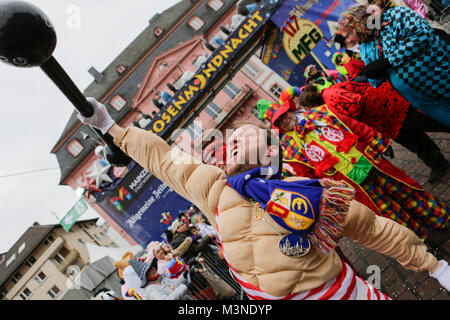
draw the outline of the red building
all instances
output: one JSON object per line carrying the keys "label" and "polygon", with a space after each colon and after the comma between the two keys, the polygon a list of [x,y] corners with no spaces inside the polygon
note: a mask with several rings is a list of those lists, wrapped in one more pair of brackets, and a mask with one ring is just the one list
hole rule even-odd
{"label": "red building", "polygon": [[[212,53],[227,37],[229,32],[239,25],[236,21],[242,20],[242,16],[237,15],[235,0],[212,0],[196,1],[184,0],[151,19],[148,27],[102,73],[91,70],[96,79],[83,93],[87,96],[91,96],[106,105],[116,122],[125,127],[134,125],[145,129],[151,123],[168,101],[191,79]],[[288,83],[261,62],[257,51],[231,78],[223,77],[224,87],[218,92],[213,92],[207,101],[202,101],[198,106],[182,115],[184,119],[178,129],[183,127],[187,130],[181,135],[168,138],[184,150],[191,152],[194,141],[202,136],[202,130],[218,129],[225,133],[226,128],[231,128],[236,121],[246,120],[257,121],[256,103],[260,98],[277,101],[281,91],[288,87]],[[96,136],[92,129],[80,123],[74,112],[59,140],[51,151],[57,156],[61,169],[61,179],[60,184],[69,186],[76,190],[87,187],[86,175],[94,177],[99,168],[99,155],[95,153]],[[132,244],[136,244],[136,237],[132,237],[111,213],[98,205],[96,196],[88,198],[90,205],[113,227]],[[114,168],[116,174],[120,175],[121,168]],[[101,189],[108,189],[97,185]]]}

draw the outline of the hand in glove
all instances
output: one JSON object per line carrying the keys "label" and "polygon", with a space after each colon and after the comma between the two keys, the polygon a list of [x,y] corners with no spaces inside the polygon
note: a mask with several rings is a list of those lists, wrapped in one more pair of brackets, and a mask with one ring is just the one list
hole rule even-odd
{"label": "hand in glove", "polygon": [[78,116],[79,120],[83,123],[92,127],[101,130],[102,134],[106,134],[109,130],[115,123],[103,104],[99,103],[96,99],[92,98],[87,98],[87,101],[93,106],[94,114],[90,117],[86,117],[80,114]]}
{"label": "hand in glove", "polygon": [[381,79],[385,77],[386,77],[387,69],[391,66],[387,58],[382,58],[369,63],[369,64],[364,67],[359,74],[360,75],[364,75],[368,78],[375,79]]}
{"label": "hand in glove", "polygon": [[441,286],[445,288],[446,290],[450,292],[450,268],[448,265],[447,261],[443,260],[438,260],[441,265],[441,267],[433,273],[429,272],[430,277],[437,279]]}

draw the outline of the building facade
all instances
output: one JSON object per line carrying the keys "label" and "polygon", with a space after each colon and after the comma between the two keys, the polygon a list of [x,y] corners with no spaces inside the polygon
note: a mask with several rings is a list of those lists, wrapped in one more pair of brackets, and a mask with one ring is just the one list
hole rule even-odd
{"label": "building facade", "polygon": [[0,298],[6,300],[58,300],[69,287],[73,278],[90,262],[86,242],[106,247],[116,247],[116,245],[107,235],[108,226],[100,226],[96,224],[97,219],[89,220],[79,221],[67,232],[59,225],[40,225],[36,222],[22,235],[9,251],[0,255]]}
{"label": "building facade", "polygon": [[[243,18],[237,12],[235,0],[184,0],[162,13],[155,15],[149,22],[149,26],[102,72],[92,72],[96,79],[83,93],[87,96],[94,97],[105,105],[116,122],[125,127],[134,126],[145,128],[171,98],[195,73],[204,63],[216,48],[226,39],[228,34],[239,25]],[[213,92],[214,97],[189,114],[194,114],[193,121],[184,126],[184,131],[166,140],[171,143],[192,154],[194,143],[208,129],[218,129],[224,133],[238,121],[244,120],[257,121],[256,103],[260,99],[267,99],[277,101],[281,91],[288,87],[288,83],[270,69],[258,58],[259,52],[255,53],[225,85],[219,92]],[[67,185],[76,190],[86,185],[86,175],[93,171],[93,167],[100,157],[93,149],[100,143],[92,129],[78,122],[75,111],[61,136],[52,151],[56,156],[61,169],[60,185]],[[138,243],[112,213],[99,206],[95,196],[89,199],[90,206],[131,244]],[[196,150],[196,155],[201,157],[201,150]]]}

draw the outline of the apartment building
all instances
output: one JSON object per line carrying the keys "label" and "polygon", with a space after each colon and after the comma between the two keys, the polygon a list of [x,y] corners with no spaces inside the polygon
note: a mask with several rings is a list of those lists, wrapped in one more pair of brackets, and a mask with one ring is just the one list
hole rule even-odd
{"label": "apartment building", "polygon": [[107,234],[108,225],[97,226],[97,219],[78,221],[68,233],[59,225],[41,225],[36,222],[22,235],[9,251],[0,255],[0,299],[5,300],[58,300],[69,287],[73,278],[90,262],[86,242],[107,247],[117,247]]}

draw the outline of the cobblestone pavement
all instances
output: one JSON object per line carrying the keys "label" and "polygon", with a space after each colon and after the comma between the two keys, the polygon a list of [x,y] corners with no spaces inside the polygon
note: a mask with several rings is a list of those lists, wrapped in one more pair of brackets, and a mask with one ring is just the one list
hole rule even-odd
{"label": "cobblestone pavement", "polygon": [[[441,287],[437,280],[429,277],[427,271],[418,272],[408,271],[402,268],[400,264],[394,260],[371,250],[345,238],[340,241],[340,246],[346,256],[351,262],[358,275],[365,279],[369,280],[370,283],[375,284],[372,280],[377,271],[373,266],[378,266],[381,271],[381,290],[395,300],[450,300],[450,293]],[[393,146],[395,158],[390,161],[424,186],[426,190],[440,199],[450,205],[450,168],[437,184],[431,185],[426,181],[431,170],[419,160],[417,156],[394,142]],[[450,160],[450,134],[440,133],[431,133],[430,136],[440,147],[446,158]],[[436,251],[432,252],[440,259],[446,259],[450,264],[450,240]]]}

